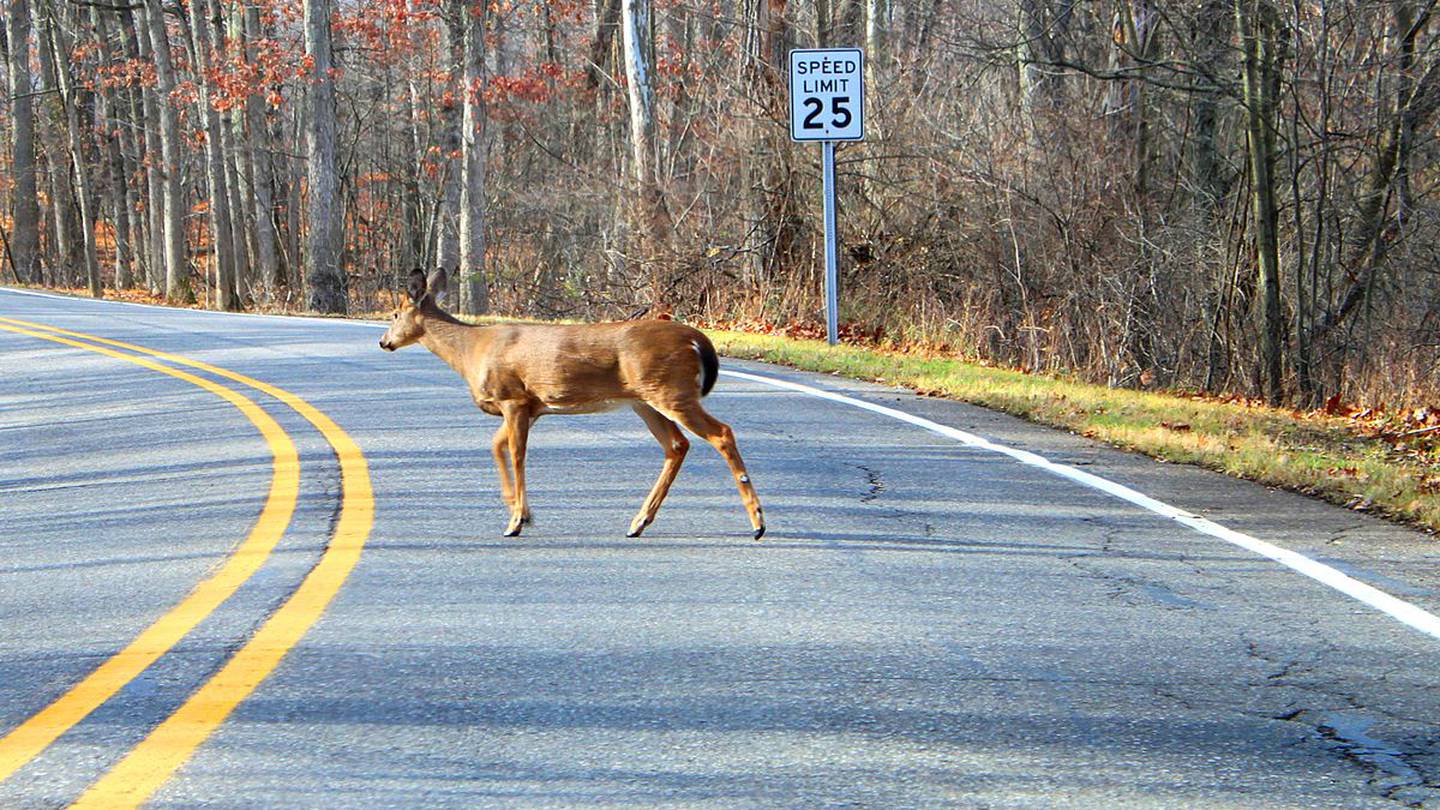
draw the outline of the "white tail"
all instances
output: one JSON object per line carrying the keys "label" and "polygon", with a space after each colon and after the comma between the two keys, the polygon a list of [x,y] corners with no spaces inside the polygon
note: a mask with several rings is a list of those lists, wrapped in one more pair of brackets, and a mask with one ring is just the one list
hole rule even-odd
{"label": "white tail", "polygon": [[390,352],[418,341],[463,376],[477,405],[486,413],[504,418],[492,444],[504,498],[511,511],[505,536],[517,536],[530,518],[525,486],[525,456],[529,428],[538,417],[552,413],[593,413],[628,403],[644,421],[666,454],[660,475],[630,527],[628,537],[638,536],[654,519],[690,447],[677,422],[714,446],[728,462],[758,540],[766,531],[762,509],[736,445],[732,429],[706,412],[700,404],[718,376],[718,358],[710,341],[701,331],[672,321],[656,320],[578,325],[506,324],[480,327],[462,323],[438,307],[447,283],[443,269],[428,278],[418,269],[410,276],[409,300],[401,304],[379,345]]}

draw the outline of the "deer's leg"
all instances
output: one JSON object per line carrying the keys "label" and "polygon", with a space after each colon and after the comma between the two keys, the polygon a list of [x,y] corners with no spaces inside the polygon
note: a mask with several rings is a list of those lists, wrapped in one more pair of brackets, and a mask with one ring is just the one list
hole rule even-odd
{"label": "deer's leg", "polygon": [[502,422],[494,436],[492,443],[492,451],[499,475],[502,496],[507,507],[513,508],[514,500],[514,493],[508,449],[509,439],[509,432],[507,426]]}
{"label": "deer's leg", "polygon": [[733,432],[728,425],[708,414],[696,398],[676,403],[671,407],[660,409],[663,414],[678,422],[715,447],[729,465],[755,532],[755,539],[762,537],[766,530],[762,508],[737,448]]}
{"label": "deer's leg", "polygon": [[661,446],[665,456],[662,469],[650,493],[632,522],[627,537],[637,537],[653,521],[679,470],[689,448],[689,443],[675,423],[644,403],[636,402],[631,406],[643,420]]}
{"label": "deer's leg", "polygon": [[509,453],[514,475],[514,493],[510,520],[504,535],[511,537],[518,536],[524,523],[528,521],[529,511],[525,485],[525,462],[528,434],[532,419],[529,409],[523,404],[501,406],[509,442]]}

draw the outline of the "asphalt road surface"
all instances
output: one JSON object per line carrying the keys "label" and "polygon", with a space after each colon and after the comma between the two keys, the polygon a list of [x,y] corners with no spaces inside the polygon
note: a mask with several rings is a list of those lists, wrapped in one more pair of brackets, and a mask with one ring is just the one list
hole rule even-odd
{"label": "asphalt road surface", "polygon": [[[0,406],[0,808],[91,806],[331,808],[628,807],[1440,807],[1440,639],[1426,626],[1440,610],[1440,548],[1433,539],[1358,514],[1197,470],[1156,463],[982,410],[875,385],[726,360],[721,367],[766,378],[722,376],[706,407],[732,425],[764,505],[770,533],[756,543],[723,461],[698,440],[656,523],[638,540],[623,535],[660,468],[661,451],[633,413],[543,417],[532,434],[528,471],[535,525],[509,540],[489,448],[496,421],[479,413],[452,371],[419,346],[385,354],[373,324],[178,311],[1,291]],[[771,382],[798,382],[1027,450],[1313,560],[1394,597],[1386,612],[1253,551],[1044,468],[884,414]],[[110,339],[210,365],[203,368],[54,330]]]}

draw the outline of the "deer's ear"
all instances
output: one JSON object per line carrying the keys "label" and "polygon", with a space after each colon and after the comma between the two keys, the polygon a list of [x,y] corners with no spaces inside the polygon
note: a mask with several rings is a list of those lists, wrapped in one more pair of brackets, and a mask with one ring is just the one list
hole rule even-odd
{"label": "deer's ear", "polygon": [[412,302],[418,305],[427,292],[427,283],[426,276],[423,270],[415,269],[410,274],[408,281],[408,293]]}
{"label": "deer's ear", "polygon": [[443,267],[435,271],[429,276],[428,283],[428,290],[438,304],[443,298],[448,289],[448,276],[447,272]]}

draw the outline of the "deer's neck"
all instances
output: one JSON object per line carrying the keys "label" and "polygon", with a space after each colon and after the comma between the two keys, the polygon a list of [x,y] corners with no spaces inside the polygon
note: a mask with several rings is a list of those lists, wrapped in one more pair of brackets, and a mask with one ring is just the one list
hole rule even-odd
{"label": "deer's neck", "polygon": [[459,322],[443,313],[437,316],[428,316],[425,331],[420,340],[421,344],[433,353],[463,377],[466,376],[467,369],[474,365],[471,359],[479,344],[484,329]]}

